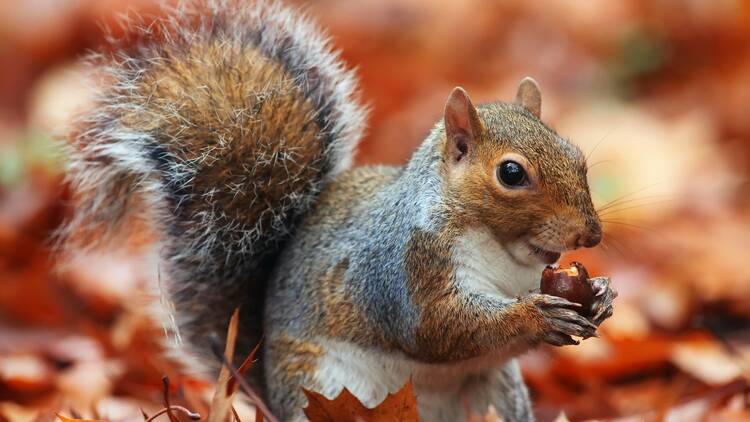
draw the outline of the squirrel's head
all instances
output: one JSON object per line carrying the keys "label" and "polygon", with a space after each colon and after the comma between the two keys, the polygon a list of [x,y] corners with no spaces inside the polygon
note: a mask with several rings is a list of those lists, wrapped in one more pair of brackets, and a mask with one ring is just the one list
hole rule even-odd
{"label": "squirrel's head", "polygon": [[600,222],[591,200],[587,179],[587,164],[584,156],[578,147],[570,143],[540,121],[541,96],[537,84],[529,77],[521,81],[515,103],[491,103],[475,108],[463,88],[455,88],[448,99],[444,113],[444,141],[442,145],[448,212],[460,218],[466,224],[481,224],[487,227],[516,260],[525,265],[556,262],[563,251],[580,247],[594,247],[601,241],[602,233]]}

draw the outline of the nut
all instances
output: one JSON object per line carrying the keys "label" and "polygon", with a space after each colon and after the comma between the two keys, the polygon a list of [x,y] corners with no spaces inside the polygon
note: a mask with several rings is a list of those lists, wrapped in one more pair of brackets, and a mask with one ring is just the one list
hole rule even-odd
{"label": "nut", "polygon": [[550,266],[546,267],[542,274],[540,288],[542,293],[564,298],[571,302],[578,303],[582,305],[581,307],[576,309],[579,314],[586,317],[592,316],[592,307],[595,296],[595,291],[593,285],[589,280],[588,272],[584,266],[578,262],[572,262],[568,268],[554,268]]}

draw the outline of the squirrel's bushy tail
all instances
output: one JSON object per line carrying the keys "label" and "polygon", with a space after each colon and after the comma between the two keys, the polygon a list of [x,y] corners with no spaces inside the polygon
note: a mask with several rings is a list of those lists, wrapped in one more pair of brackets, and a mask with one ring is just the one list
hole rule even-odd
{"label": "squirrel's bushy tail", "polygon": [[92,60],[104,72],[107,85],[94,108],[84,115],[77,132],[72,136],[68,174],[78,206],[68,226],[69,238],[100,242],[103,233],[119,237],[133,215],[142,215],[161,240],[160,272],[174,307],[181,337],[198,350],[206,350],[208,334],[217,333],[222,339],[232,310],[242,304],[240,347],[248,351],[258,339],[265,282],[280,245],[295,228],[295,222],[311,207],[320,188],[334,175],[350,166],[354,147],[361,136],[365,112],[356,99],[354,74],[346,70],[317,28],[303,18],[276,3],[221,0],[182,3],[160,23],[139,29],[138,43]]}

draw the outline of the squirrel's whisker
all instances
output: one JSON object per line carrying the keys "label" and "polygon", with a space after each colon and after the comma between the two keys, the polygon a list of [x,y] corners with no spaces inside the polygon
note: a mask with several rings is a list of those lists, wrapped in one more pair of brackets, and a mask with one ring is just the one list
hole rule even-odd
{"label": "squirrel's whisker", "polygon": [[616,162],[613,160],[600,160],[596,162],[589,165],[587,163],[587,170],[589,170],[593,168],[598,165]]}
{"label": "squirrel's whisker", "polygon": [[620,221],[621,220],[601,219],[602,223],[608,224],[612,224],[622,226],[629,228],[637,229],[651,233],[658,233],[658,231],[651,227],[636,224],[628,222]]}
{"label": "squirrel's whisker", "polygon": [[628,205],[626,204],[617,204],[623,206],[619,207],[615,207],[599,212],[599,216],[603,216],[615,214],[619,212],[651,206],[661,204],[669,203],[674,201],[674,199],[665,199],[661,200],[656,200],[647,202]]}
{"label": "squirrel's whisker", "polygon": [[597,207],[597,212],[602,212],[611,209],[632,204],[637,204],[646,201],[661,201],[674,200],[670,195],[648,195],[648,196],[619,200],[619,201],[611,203]]}
{"label": "squirrel's whisker", "polygon": [[586,163],[592,157],[594,153],[603,142],[613,133],[615,129],[611,128],[605,135],[601,137],[590,151],[586,154],[585,159]]}
{"label": "squirrel's whisker", "polygon": [[641,188],[630,192],[612,200],[604,204],[600,205],[599,209],[604,208],[612,204],[632,197],[632,196],[645,191],[659,185],[659,183],[654,183]]}

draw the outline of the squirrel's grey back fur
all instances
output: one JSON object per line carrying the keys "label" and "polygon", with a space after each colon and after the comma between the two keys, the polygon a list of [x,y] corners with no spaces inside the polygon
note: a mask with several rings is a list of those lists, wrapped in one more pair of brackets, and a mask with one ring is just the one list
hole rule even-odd
{"label": "squirrel's grey back fur", "polygon": [[123,235],[134,216],[144,215],[161,242],[160,273],[174,307],[181,337],[198,352],[207,352],[208,334],[215,333],[222,339],[233,308],[242,305],[238,355],[247,352],[259,339],[264,291],[270,267],[282,244],[294,230],[297,219],[309,209],[318,193],[331,177],[350,166],[354,149],[362,133],[366,113],[358,101],[353,73],[345,69],[321,32],[306,19],[274,2],[244,2],[232,0],[184,1],[154,25],[138,28],[140,40],[131,48],[115,48],[114,53],[95,56],[92,62],[105,73],[106,84],[95,107],[83,116],[71,142],[68,175],[78,207],[66,229],[65,241],[86,246]]}

